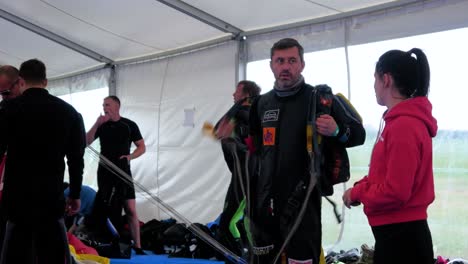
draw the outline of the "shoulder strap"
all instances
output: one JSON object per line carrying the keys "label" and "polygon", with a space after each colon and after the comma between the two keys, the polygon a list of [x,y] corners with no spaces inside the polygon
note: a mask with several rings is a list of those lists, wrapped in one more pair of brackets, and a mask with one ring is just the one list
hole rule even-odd
{"label": "shoulder strap", "polygon": [[311,159],[317,154],[318,148],[315,120],[316,118],[316,107],[317,95],[317,91],[314,87],[310,86],[311,91],[309,95],[309,99],[307,109],[308,113],[306,122],[307,136],[307,150]]}

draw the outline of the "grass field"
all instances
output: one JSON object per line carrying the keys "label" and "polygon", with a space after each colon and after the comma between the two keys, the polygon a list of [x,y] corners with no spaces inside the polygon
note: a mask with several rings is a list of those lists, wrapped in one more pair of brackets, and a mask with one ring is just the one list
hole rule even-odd
{"label": "grass field", "polygon": [[[433,141],[434,157],[434,171],[436,195],[435,201],[429,208],[429,224],[432,234],[435,254],[447,257],[459,257],[468,258],[468,136],[468,132],[462,132],[440,131],[438,135]],[[345,210],[345,223],[343,237],[334,250],[349,249],[354,247],[359,248],[361,244],[366,243],[373,246],[374,240],[366,218],[361,206]],[[352,177],[346,185],[350,186],[367,173],[370,154],[375,137],[375,132],[370,132],[365,145],[349,150],[352,169]],[[338,238],[341,226],[337,224],[330,205],[324,199],[323,204],[323,237],[324,245],[333,245]],[[332,199],[339,204],[340,212],[342,205],[341,198],[343,191],[343,185],[337,185]]]}

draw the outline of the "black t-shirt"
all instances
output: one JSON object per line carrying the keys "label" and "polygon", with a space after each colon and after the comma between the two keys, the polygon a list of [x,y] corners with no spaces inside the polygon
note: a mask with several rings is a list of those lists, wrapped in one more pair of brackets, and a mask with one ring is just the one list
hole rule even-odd
{"label": "black t-shirt", "polygon": [[83,158],[86,141],[82,117],[72,106],[57,97],[50,95],[46,89],[40,88],[29,88],[20,96],[11,100],[6,108],[0,113],[0,148],[9,150],[5,170],[3,199],[2,203],[6,209],[8,219],[15,221],[28,221],[32,218],[37,219],[56,219],[64,216],[65,202],[63,191],[63,183],[65,166],[64,157],[66,157],[70,179],[70,197],[79,198],[80,194],[84,164]]}
{"label": "black t-shirt", "polygon": [[114,162],[118,160],[122,155],[126,155],[130,154],[131,143],[141,140],[142,136],[138,127],[136,123],[126,118],[121,117],[118,121],[109,121],[101,125],[97,130],[95,136],[96,139],[99,138],[101,147],[101,154],[105,157]]}

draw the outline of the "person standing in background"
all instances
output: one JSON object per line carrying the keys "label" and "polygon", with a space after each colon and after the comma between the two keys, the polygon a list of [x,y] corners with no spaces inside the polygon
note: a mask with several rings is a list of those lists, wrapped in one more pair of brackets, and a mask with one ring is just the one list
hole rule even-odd
{"label": "person standing in background", "polygon": [[[104,99],[103,105],[104,115],[100,115],[93,126],[86,134],[87,144],[90,145],[94,140],[100,138],[101,154],[129,175],[131,175],[130,162],[144,154],[146,149],[144,140],[136,123],[129,119],[120,116],[120,99],[116,96],[109,96]],[[145,254],[141,248],[139,222],[136,210],[135,191],[133,184],[128,184],[115,175],[100,163],[98,169],[97,175],[98,185],[98,191],[96,195],[93,215],[101,215],[100,219],[104,221],[109,218],[114,225],[121,230],[122,206],[126,213],[130,229],[130,233],[135,244],[134,248],[137,254]],[[134,151],[130,154],[130,149],[132,142],[136,147]]]}
{"label": "person standing in background", "polygon": [[261,90],[255,82],[244,80],[238,83],[233,94],[234,104],[215,126],[214,131],[215,136],[220,139],[224,157],[227,165],[231,173],[231,179],[225,199],[224,207],[220,217],[217,239],[230,250],[238,255],[242,255],[244,246],[241,240],[241,235],[237,227],[237,223],[243,216],[245,206],[244,193],[246,189],[245,166],[247,151],[247,145],[245,141],[249,134],[248,130],[249,126],[249,112],[252,101],[259,95]]}

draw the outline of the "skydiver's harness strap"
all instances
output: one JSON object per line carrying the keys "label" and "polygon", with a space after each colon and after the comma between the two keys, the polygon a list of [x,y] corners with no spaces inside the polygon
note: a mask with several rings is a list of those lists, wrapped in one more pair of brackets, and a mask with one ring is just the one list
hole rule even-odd
{"label": "skydiver's harness strap", "polygon": [[303,219],[297,219],[298,214],[303,204],[309,202],[304,200],[307,196],[307,192],[313,190],[318,182],[318,178],[320,175],[320,162],[321,152],[319,148],[319,143],[321,140],[321,136],[316,133],[316,126],[315,122],[317,109],[316,105],[317,103],[317,89],[307,85],[307,88],[311,89],[307,109],[308,109],[306,129],[307,145],[307,150],[310,162],[308,170],[309,172],[308,186],[304,179],[304,181],[299,181],[292,193],[290,195],[287,202],[284,207],[280,219],[280,225],[291,227],[296,221],[300,221]]}
{"label": "skydiver's harness strap", "polygon": [[[284,207],[280,221],[283,226],[291,226],[299,211],[303,203],[307,203],[309,201],[303,201],[307,194],[307,189],[312,190],[314,189],[318,182],[323,196],[333,205],[334,213],[337,220],[340,223],[342,219],[336,208],[336,204],[326,196],[332,194],[328,190],[331,186],[320,186],[323,184],[328,184],[328,180],[323,179],[320,177],[327,177],[327,175],[322,175],[321,167],[322,153],[322,143],[323,139],[321,135],[316,132],[316,121],[317,115],[330,114],[333,98],[331,88],[326,85],[319,85],[315,87],[307,86],[311,90],[307,109],[308,111],[306,129],[307,143],[307,150],[310,161],[309,168],[309,187],[303,180],[298,183],[288,199],[287,203]],[[322,190],[323,187],[327,190]]]}

